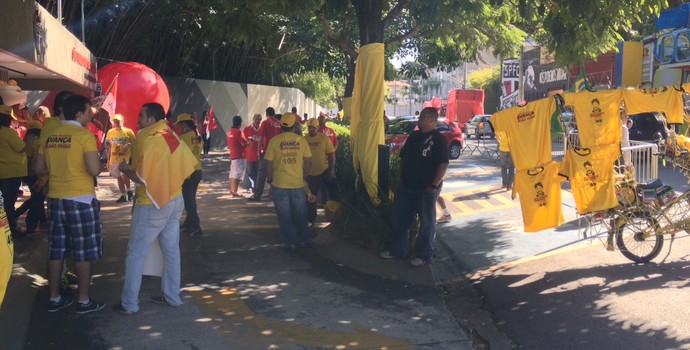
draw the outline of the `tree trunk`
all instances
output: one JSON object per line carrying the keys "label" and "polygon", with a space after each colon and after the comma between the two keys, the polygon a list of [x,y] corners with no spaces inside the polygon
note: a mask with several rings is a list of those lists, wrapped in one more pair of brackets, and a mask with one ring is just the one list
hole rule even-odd
{"label": "tree trunk", "polygon": [[356,58],[354,57],[348,56],[348,73],[345,87],[344,92],[344,97],[352,97],[354,86],[355,73],[356,65]]}
{"label": "tree trunk", "polygon": [[[384,4],[384,0],[351,0],[357,17],[360,36],[360,47],[372,43],[384,43],[384,30],[382,18]],[[354,81],[356,57],[352,57],[348,65],[349,71],[344,93],[344,97],[352,97],[352,93],[354,88]]]}

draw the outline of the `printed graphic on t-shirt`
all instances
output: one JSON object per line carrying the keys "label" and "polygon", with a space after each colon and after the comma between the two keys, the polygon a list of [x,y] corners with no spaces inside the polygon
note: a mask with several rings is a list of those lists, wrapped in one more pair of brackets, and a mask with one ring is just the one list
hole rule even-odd
{"label": "printed graphic on t-shirt", "polygon": [[46,144],[45,149],[52,149],[56,148],[65,149],[71,148],[71,144],[72,136],[70,135],[50,135],[46,140]]}
{"label": "printed graphic on t-shirt", "polygon": [[589,186],[589,187],[596,188],[597,186],[597,176],[593,169],[591,162],[587,161],[583,162],[583,166],[585,169],[585,176],[583,179],[583,183]]}
{"label": "printed graphic on t-shirt", "polygon": [[544,187],[542,183],[540,182],[539,182],[534,185],[535,193],[535,197],[534,202],[540,207],[546,207],[547,205],[547,196],[544,191]]}
{"label": "printed graphic on t-shirt", "polygon": [[597,126],[601,126],[603,122],[603,115],[602,111],[600,107],[600,101],[596,98],[591,101],[592,106],[592,110],[590,114],[590,118],[592,118],[592,119]]}
{"label": "printed graphic on t-shirt", "polygon": [[423,157],[428,157],[432,155],[432,148],[434,144],[433,138],[432,136],[428,136],[423,145],[422,154]]}

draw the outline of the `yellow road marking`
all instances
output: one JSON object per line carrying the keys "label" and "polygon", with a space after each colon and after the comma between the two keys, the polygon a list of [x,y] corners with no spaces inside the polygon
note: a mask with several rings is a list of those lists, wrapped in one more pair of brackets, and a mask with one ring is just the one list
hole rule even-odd
{"label": "yellow road marking", "polygon": [[[453,212],[460,216],[464,216],[479,213],[515,207],[519,205],[519,201],[512,201],[504,196],[505,191],[494,186],[485,186],[476,188],[466,189],[445,193],[442,194],[448,206],[454,208]],[[483,199],[485,196],[502,203],[498,205],[492,204],[489,200]],[[470,202],[482,207],[476,209],[469,205]]]}
{"label": "yellow road marking", "polygon": [[255,337],[284,344],[291,344],[323,348],[344,349],[415,349],[414,345],[405,342],[401,340],[389,337],[358,324],[352,323],[353,332],[340,332],[319,328],[312,328],[299,325],[294,322],[276,320],[256,315],[246,303],[239,297],[235,288],[226,288],[217,293],[212,293],[202,290],[190,290],[196,304],[205,315],[214,322],[215,329],[231,343],[237,338],[233,334],[237,324],[249,326],[255,330]]}

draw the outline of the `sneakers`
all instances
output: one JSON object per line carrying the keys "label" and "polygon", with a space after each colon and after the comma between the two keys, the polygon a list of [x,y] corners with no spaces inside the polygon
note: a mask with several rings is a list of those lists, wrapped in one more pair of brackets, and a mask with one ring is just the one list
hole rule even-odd
{"label": "sneakers", "polygon": [[128,316],[133,315],[137,312],[133,311],[125,310],[121,303],[118,303],[114,305],[114,311],[118,312],[121,314],[126,315]]}
{"label": "sneakers", "polygon": [[70,306],[74,303],[71,297],[63,296],[62,296],[60,301],[58,302],[49,301],[48,310],[48,312],[54,313],[60,310]]}
{"label": "sneakers", "polygon": [[103,302],[99,302],[92,299],[90,299],[88,304],[77,303],[77,308],[76,313],[79,314],[85,314],[98,311],[104,308],[106,304]]}
{"label": "sneakers", "polygon": [[172,306],[165,300],[164,296],[160,295],[162,296],[152,296],[150,300],[155,303],[165,305]]}
{"label": "sneakers", "polygon": [[415,258],[410,261],[410,264],[415,267],[420,267],[426,265],[430,263],[430,261],[426,261],[419,258]]}
{"label": "sneakers", "polygon": [[127,201],[132,201],[134,197],[134,194],[132,190],[128,190],[127,193]]}
{"label": "sneakers", "polygon": [[253,196],[251,197],[249,197],[248,196],[247,201],[254,202],[261,202],[261,198],[257,198]]}
{"label": "sneakers", "polygon": [[379,256],[385,259],[391,259],[396,258],[387,250],[380,252]]}
{"label": "sneakers", "polygon": [[437,220],[437,224],[447,223],[451,221],[452,217],[451,214],[444,214],[438,219]]}
{"label": "sneakers", "polygon": [[125,195],[121,195],[116,201],[116,203],[122,203],[127,202],[127,197],[126,199]]}

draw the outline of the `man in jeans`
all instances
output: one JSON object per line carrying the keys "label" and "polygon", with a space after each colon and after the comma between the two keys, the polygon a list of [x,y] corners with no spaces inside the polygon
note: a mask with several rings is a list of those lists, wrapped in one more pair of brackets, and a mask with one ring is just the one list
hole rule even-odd
{"label": "man in jeans", "polygon": [[259,144],[259,138],[258,133],[262,118],[261,114],[258,113],[253,115],[253,122],[244,128],[243,133],[249,144],[245,149],[246,166],[245,179],[245,183],[244,187],[254,193],[257,180],[259,165],[259,153],[260,149]]}
{"label": "man in jeans", "polygon": [[48,276],[50,291],[49,312],[56,312],[73,304],[70,296],[60,294],[60,282],[64,259],[73,254],[78,278],[78,304],[75,311],[80,315],[100,310],[105,307],[105,303],[91,299],[89,295],[91,262],[102,258],[102,223],[100,217],[100,204],[96,197],[94,187],[94,177],[100,173],[100,162],[95,138],[86,128],[92,117],[90,100],[80,95],[72,95],[65,100],[62,106],[65,120],[53,130],[45,135],[45,143],[41,145],[34,167],[37,174],[48,174],[50,186],[48,192],[49,231],[48,244],[49,251]]}
{"label": "man in jeans", "polygon": [[393,224],[392,241],[388,250],[381,252],[382,258],[393,258],[404,259],[408,256],[409,232],[416,213],[420,218],[420,231],[416,241],[416,249],[415,256],[409,263],[414,266],[422,266],[428,264],[432,261],[434,251],[433,244],[435,236],[436,202],[449,161],[447,141],[435,128],[438,117],[438,113],[436,109],[429,107],[423,109],[418,121],[419,130],[413,132],[408,138],[400,152],[400,178],[393,205]]}
{"label": "man in jeans", "polygon": [[294,249],[296,244],[305,247],[310,245],[310,238],[308,234],[307,211],[307,196],[305,188],[305,179],[311,168],[311,153],[308,143],[303,137],[292,132],[296,121],[295,115],[286,112],[280,119],[282,133],[274,137],[268,145],[265,156],[267,175],[267,182],[271,184],[272,197],[285,245],[288,249]]}
{"label": "man in jeans", "polygon": [[266,119],[261,124],[257,134],[260,139],[261,153],[259,167],[253,195],[247,199],[250,201],[255,201],[260,202],[264,189],[267,177],[268,174],[264,157],[269,143],[274,136],[280,134],[282,129],[280,120],[276,118],[275,109],[269,106],[266,110]]}
{"label": "man in jeans", "polygon": [[513,185],[515,171],[513,162],[509,146],[507,133],[499,131],[495,134],[499,144],[499,158],[501,165],[502,186],[501,188],[511,192]]}
{"label": "man in jeans", "polygon": [[172,306],[182,305],[180,295],[180,281],[179,220],[184,209],[182,186],[185,179],[192,174],[198,161],[187,146],[183,144],[166,122],[164,109],[159,103],[148,103],[142,107],[138,118],[139,131],[133,146],[131,167],[126,163],[120,163],[120,170],[137,184],[135,202],[132,213],[131,229],[125,262],[125,280],[121,295],[121,303],[114,306],[115,310],[126,315],[131,315],[139,311],[139,300],[138,295],[142,280],[142,273],[145,259],[155,240],[158,241],[163,257],[163,269],[161,281],[162,296],[152,296],[151,301]]}

